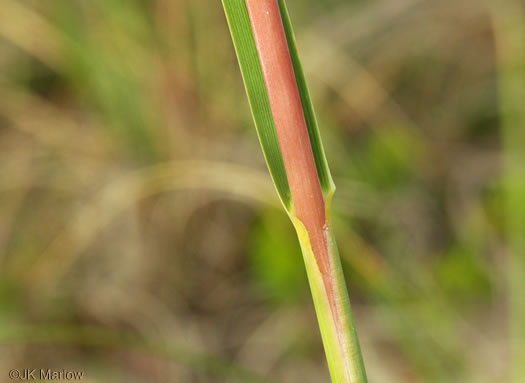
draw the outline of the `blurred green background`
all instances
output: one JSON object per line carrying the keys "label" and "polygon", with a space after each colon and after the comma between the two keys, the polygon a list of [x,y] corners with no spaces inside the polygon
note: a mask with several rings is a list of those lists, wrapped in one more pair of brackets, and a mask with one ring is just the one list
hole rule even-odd
{"label": "blurred green background", "polygon": [[[275,194],[258,143],[220,1],[193,0],[1,0],[0,5],[0,382],[12,368],[52,368],[84,371],[86,382],[329,382],[329,378],[297,238]],[[337,190],[334,200],[334,222],[370,382],[502,382],[519,381],[519,361],[511,361],[512,348],[518,356],[523,337],[525,270],[521,255],[525,253],[525,159],[525,57],[523,1],[323,0],[288,0],[288,4]]]}

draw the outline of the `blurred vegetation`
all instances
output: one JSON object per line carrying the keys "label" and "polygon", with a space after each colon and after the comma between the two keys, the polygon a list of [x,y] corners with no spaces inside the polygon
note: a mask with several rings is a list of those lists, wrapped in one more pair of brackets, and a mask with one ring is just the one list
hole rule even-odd
{"label": "blurred vegetation", "polygon": [[[220,2],[197,0],[1,0],[0,13],[0,375],[3,382],[10,368],[80,368],[89,382],[319,382],[329,380],[297,239],[275,195],[260,151]],[[337,190],[334,201],[335,227],[371,382],[510,382],[511,352],[525,345],[521,323],[525,319],[523,265],[525,218],[523,183],[525,62],[523,55],[525,5],[520,0],[484,1],[362,0],[288,1]]]}

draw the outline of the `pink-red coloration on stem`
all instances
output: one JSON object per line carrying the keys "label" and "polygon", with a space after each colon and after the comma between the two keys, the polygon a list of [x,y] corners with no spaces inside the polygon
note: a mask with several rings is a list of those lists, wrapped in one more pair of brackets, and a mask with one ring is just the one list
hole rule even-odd
{"label": "pink-red coloration on stem", "polygon": [[308,233],[313,252],[320,270],[333,314],[337,323],[337,312],[327,239],[325,231],[326,219],[325,206],[302,107],[277,0],[246,0],[247,7],[261,66],[280,147],[297,218],[303,223]]}

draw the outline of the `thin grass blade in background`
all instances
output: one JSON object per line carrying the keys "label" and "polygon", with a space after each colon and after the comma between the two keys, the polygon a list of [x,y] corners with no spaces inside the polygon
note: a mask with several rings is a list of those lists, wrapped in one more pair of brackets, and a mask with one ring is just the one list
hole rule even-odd
{"label": "thin grass blade in background", "polygon": [[335,189],[328,167],[313,109],[295,44],[291,23],[283,0],[223,0],[224,7],[255,123],[267,164],[281,200],[295,227],[300,241],[332,381],[352,383],[366,382],[366,376],[337,248],[332,234],[330,216],[330,202]]}
{"label": "thin grass blade in background", "polygon": [[499,92],[501,100],[501,112],[503,128],[503,181],[505,193],[505,212],[508,241],[507,245],[508,283],[510,314],[511,378],[509,382],[517,383],[523,381],[525,374],[525,301],[523,291],[523,282],[525,278],[525,209],[522,204],[525,199],[525,113],[523,103],[525,99],[525,7],[521,2],[513,0],[507,0],[490,6],[495,35],[496,49],[499,67]]}

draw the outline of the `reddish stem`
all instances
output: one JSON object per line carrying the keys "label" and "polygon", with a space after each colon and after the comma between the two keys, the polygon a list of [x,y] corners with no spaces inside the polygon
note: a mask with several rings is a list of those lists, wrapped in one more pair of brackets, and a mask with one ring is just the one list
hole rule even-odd
{"label": "reddish stem", "polygon": [[265,83],[278,139],[287,176],[296,215],[305,226],[309,234],[313,251],[323,275],[329,274],[330,267],[328,263],[327,244],[323,229],[326,222],[325,207],[301,102],[277,0],[245,0],[249,15]]}
{"label": "reddish stem", "polygon": [[320,185],[296,80],[277,0],[246,0],[247,7],[266,87],[278,139],[292,197],[296,216],[304,225],[308,233],[313,253],[322,276],[329,304],[337,332],[341,333],[341,325],[337,307],[337,303],[326,229],[326,216],[324,200]]}

